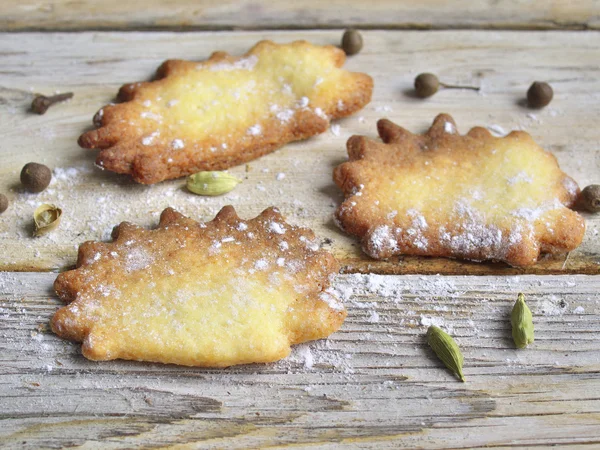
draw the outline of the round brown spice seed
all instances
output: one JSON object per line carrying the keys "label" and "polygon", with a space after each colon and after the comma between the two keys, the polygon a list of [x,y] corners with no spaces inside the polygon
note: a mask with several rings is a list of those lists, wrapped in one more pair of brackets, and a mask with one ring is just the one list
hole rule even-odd
{"label": "round brown spice seed", "polygon": [[415,78],[414,85],[415,90],[418,96],[424,98],[429,97],[435,94],[438,90],[440,85],[439,80],[436,75],[429,73],[421,73]]}
{"label": "round brown spice seed", "polygon": [[553,89],[548,83],[535,81],[530,87],[527,92],[527,100],[530,107],[535,108],[542,108],[548,105],[552,101],[553,97]]}
{"label": "round brown spice seed", "polygon": [[347,55],[352,55],[356,54],[360,52],[363,46],[363,40],[361,35],[358,31],[353,29],[349,29],[344,32],[342,39],[342,48]]}
{"label": "round brown spice seed", "polygon": [[52,174],[49,168],[42,164],[32,162],[25,165],[22,170],[20,176],[21,183],[28,191],[36,193],[41,192],[48,186],[52,178]]}
{"label": "round brown spice seed", "polygon": [[580,196],[581,205],[587,210],[594,213],[600,212],[600,185],[589,185],[582,190]]}
{"label": "round brown spice seed", "polygon": [[9,204],[8,199],[4,194],[0,194],[0,214],[4,212],[8,207]]}

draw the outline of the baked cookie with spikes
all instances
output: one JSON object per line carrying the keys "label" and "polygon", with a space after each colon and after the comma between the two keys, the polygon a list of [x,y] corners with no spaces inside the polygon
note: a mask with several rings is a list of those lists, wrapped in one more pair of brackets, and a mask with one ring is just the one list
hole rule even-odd
{"label": "baked cookie with spikes", "polygon": [[150,184],[207,170],[222,170],[265,155],[292,141],[305,139],[328,130],[330,120],[347,116],[359,110],[370,101],[373,85],[371,77],[362,73],[352,73],[341,68],[345,60],[344,51],[332,46],[320,46],[301,41],[281,45],[268,41],[261,41],[240,58],[216,51],[207,61],[168,60],[158,69],[155,81],[129,84],[121,87],[118,98],[122,103],[105,106],[94,117],[95,130],[84,133],[79,139],[80,147],[100,149],[96,165],[118,173],[131,174],[136,182]]}
{"label": "baked cookie with spikes", "polygon": [[211,222],[199,223],[169,208],[163,211],[158,228],[151,231],[125,222],[114,229],[112,243],[88,242],[80,245],[76,269],[59,274],[54,284],[56,294],[68,304],[57,311],[51,321],[52,330],[60,337],[82,343],[83,356],[92,360],[124,359],[207,367],[223,367],[239,364],[273,362],[288,355],[291,345],[326,337],[340,328],[346,315],[344,307],[329,288],[332,277],[340,270],[331,253],[321,249],[312,231],[288,224],[275,208],[267,209],[256,218],[246,221],[239,218],[232,206],[226,206]]}
{"label": "baked cookie with spikes", "polygon": [[455,122],[449,115],[439,114],[426,134],[415,135],[385,119],[378,121],[377,128],[383,143],[361,136],[353,136],[346,142],[350,161],[335,167],[334,180],[347,197],[336,211],[335,216],[340,227],[347,232],[360,238],[364,252],[375,259],[385,259],[397,255],[416,255],[461,258],[480,261],[487,260],[503,261],[513,266],[526,266],[534,264],[542,253],[561,253],[573,250],[581,243],[585,230],[585,220],[570,208],[580,192],[576,182],[561,171],[555,157],[541,148],[525,131],[514,131],[502,138],[493,137],[485,128],[475,127],[463,136],[458,133]]}

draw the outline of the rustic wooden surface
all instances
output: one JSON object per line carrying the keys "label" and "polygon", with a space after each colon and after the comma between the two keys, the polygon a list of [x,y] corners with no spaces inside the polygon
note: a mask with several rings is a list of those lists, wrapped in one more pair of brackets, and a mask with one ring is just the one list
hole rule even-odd
{"label": "rustic wooden surface", "polygon": [[485,0],[476,2],[465,0],[430,0],[419,2],[404,0],[381,0],[369,2],[362,0],[307,0],[295,2],[287,0],[176,0],[172,1],[150,0],[145,1],[89,0],[72,1],[68,0],[3,0],[0,4],[0,31],[41,30],[81,30],[100,29],[104,30],[161,29],[199,29],[204,30],[227,29],[304,28],[337,28],[345,26],[355,26],[365,28],[473,28],[532,29],[600,29],[600,0],[559,1]]}
{"label": "rustic wooden surface", "polygon": [[[600,443],[600,352],[598,348],[600,277],[580,276],[471,277],[346,275],[338,277],[335,288],[343,295],[350,314],[341,330],[328,340],[297,346],[291,356],[275,364],[242,366],[218,371],[123,361],[93,363],[80,356],[78,346],[61,340],[47,330],[47,322],[60,303],[51,293],[54,273],[4,273],[0,277],[0,444],[7,448],[82,447],[130,448],[140,445],[166,446],[180,444],[184,448],[283,448],[316,445],[321,449],[352,445],[356,448],[446,448],[513,447],[560,445],[597,447]],[[464,352],[466,384],[458,381],[440,364],[423,340],[429,323],[440,323],[452,332]],[[527,349],[515,350],[510,336],[509,313],[518,292],[524,292],[535,317],[536,341]]]}
{"label": "rustic wooden surface", "polygon": [[[203,59],[217,48],[239,54],[263,37],[283,42],[301,38],[324,44],[339,43],[340,31],[265,32],[265,28],[341,28],[352,25],[368,28],[600,29],[600,2],[430,1],[417,5],[407,2],[313,2],[209,1],[185,2],[90,2],[0,1],[0,31],[59,30],[258,29],[262,31],[235,33],[112,32],[0,34],[0,191],[8,194],[12,205],[0,218],[0,271],[57,271],[73,264],[78,244],[87,239],[107,239],[113,225],[125,219],[153,227],[162,208],[170,205],[197,219],[208,219],[226,203],[234,204],[242,217],[250,217],[276,203],[293,223],[313,227],[349,272],[419,273],[405,276],[340,275],[335,283],[350,313],[341,331],[326,340],[296,347],[291,355],[280,363],[211,370],[119,361],[95,364],[82,358],[78,346],[59,339],[48,330],[48,320],[60,305],[51,288],[56,274],[0,272],[0,448],[130,448],[138,446],[193,448],[317,447],[322,448],[512,448],[558,446],[594,448],[600,446],[600,350],[597,336],[600,331],[600,277],[559,273],[600,273],[599,216],[586,215],[588,229],[583,246],[566,257],[541,261],[532,271],[546,276],[521,275],[507,266],[412,258],[384,263],[367,260],[353,241],[334,227],[330,215],[342,198],[331,180],[331,169],[346,158],[344,143],[351,134],[375,135],[375,120],[385,116],[414,131],[424,131],[438,112],[452,113],[463,133],[476,124],[499,130],[524,129],[558,157],[561,166],[583,186],[599,180],[600,53],[598,32],[366,31],[364,52],[348,60],[348,69],[369,72],[377,83],[372,104],[323,135],[233,170],[245,182],[224,198],[204,199],[187,194],[178,180],[147,188],[93,167],[95,153],[77,148],[76,137],[89,126],[94,110],[111,100],[122,83],[148,78],[165,58]],[[465,355],[466,384],[454,379],[424,344],[424,333],[430,323],[441,324],[455,336]],[[535,316],[536,342],[527,350],[514,350],[507,316],[518,292],[524,292]],[[409,93],[414,75],[425,70],[437,73],[444,81],[480,84],[483,92],[445,91],[424,102]],[[26,194],[19,189],[18,176],[21,166],[32,160],[46,163],[56,171],[52,186],[41,195]],[[56,202],[66,211],[59,231],[39,239],[31,239],[31,213],[40,202]],[[531,81],[542,78],[554,85],[556,97],[548,109],[533,112],[523,107],[523,95]],[[39,117],[26,112],[34,92],[75,91],[75,98]]]}
{"label": "rustic wooden surface", "polygon": [[[216,198],[203,198],[186,193],[181,179],[148,187],[134,184],[127,178],[94,168],[95,151],[80,149],[75,142],[80,133],[89,128],[94,111],[112,100],[121,83],[149,78],[161,62],[168,58],[202,59],[218,48],[240,55],[259,39],[268,38],[283,42],[304,38],[320,44],[338,43],[340,31],[304,31],[300,32],[192,33],[21,33],[0,35],[1,86],[0,91],[0,148],[4,157],[0,169],[0,191],[8,193],[12,206],[0,217],[0,270],[56,270],[73,265],[79,242],[108,238],[113,225],[126,220],[146,226],[155,226],[159,213],[169,205],[196,219],[209,220],[225,204],[233,204],[241,216],[249,219],[271,205],[278,205],[291,222],[313,228],[344,266],[346,272],[479,274],[550,273],[600,273],[599,215],[585,214],[589,228],[582,246],[567,256],[544,260],[526,271],[499,264],[475,264],[442,259],[409,258],[379,263],[365,256],[354,239],[345,235],[333,224],[332,215],[342,196],[331,180],[332,168],[346,159],[345,141],[353,134],[376,136],[375,121],[385,116],[416,132],[424,131],[439,112],[452,113],[462,133],[479,124],[497,130],[526,129],[545,148],[555,153],[563,169],[583,186],[599,181],[600,165],[600,129],[596,123],[600,113],[600,32],[509,32],[455,31],[424,32],[408,31],[365,31],[365,50],[347,61],[348,69],[368,72],[376,80],[373,102],[354,116],[337,122],[330,131],[307,141],[291,144],[272,154],[231,170],[245,180],[232,193]],[[481,92],[446,90],[425,101],[412,96],[413,77],[423,71],[432,71],[448,82],[481,85]],[[56,171],[53,184],[42,194],[22,193],[18,183],[21,166],[30,161],[43,162]],[[57,204],[65,212],[59,230],[39,238],[31,238],[31,217],[36,206],[44,202]],[[525,91],[533,80],[547,79],[557,92],[551,106],[535,112],[522,105]],[[34,92],[72,91],[76,94],[70,102],[58,105],[42,116],[27,112]]]}

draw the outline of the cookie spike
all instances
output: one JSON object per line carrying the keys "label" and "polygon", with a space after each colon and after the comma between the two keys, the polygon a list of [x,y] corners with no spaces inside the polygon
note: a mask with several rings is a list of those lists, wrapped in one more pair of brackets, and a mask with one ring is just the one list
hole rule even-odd
{"label": "cookie spike", "polygon": [[434,139],[445,134],[457,134],[457,127],[455,122],[453,118],[449,114],[441,113],[436,116],[429,130],[428,129],[427,135]]}
{"label": "cookie spike", "polygon": [[350,161],[361,160],[365,155],[366,150],[369,143],[366,137],[357,135],[352,135],[348,140],[346,144],[349,157]]}
{"label": "cookie spike", "polygon": [[231,205],[226,205],[220,210],[213,220],[213,222],[219,222],[221,221],[226,223],[233,224],[241,220],[240,219],[236,212],[235,208]]}
{"label": "cookie spike", "polygon": [[[55,313],[50,322],[51,328],[54,333],[65,339],[72,341],[79,342],[83,341],[90,330],[90,320],[87,318],[82,318],[78,312],[77,302],[71,302],[71,304],[60,309]],[[73,323],[78,323],[77,327],[72,326]]]}
{"label": "cookie spike", "polygon": [[107,249],[106,245],[100,242],[87,241],[80,245],[78,252],[78,256],[76,264],[76,267],[80,267],[89,265],[101,258],[106,253]]}
{"label": "cookie spike", "polygon": [[467,134],[467,136],[474,138],[472,139],[481,140],[485,140],[489,139],[494,138],[493,136],[488,129],[481,127],[473,127]]}
{"label": "cookie spike", "polygon": [[[98,166],[116,173],[123,174],[130,173],[137,154],[137,146],[128,146],[121,144],[116,144],[116,145],[100,151],[97,156],[96,163]],[[104,130],[104,128],[101,128],[97,131]]]}
{"label": "cookie spike", "polygon": [[397,143],[412,136],[412,134],[403,128],[399,126],[387,119],[380,119],[377,123],[377,127],[378,133],[380,137],[384,143]]}
{"label": "cookie spike", "polygon": [[141,227],[128,222],[122,222],[122,223],[114,227],[111,234],[113,241],[117,241],[126,240],[130,238],[131,236],[144,231]]}
{"label": "cookie spike", "polygon": [[259,216],[259,218],[263,219],[272,220],[276,220],[283,221],[284,219],[279,209],[275,207],[270,207],[264,210],[263,210]]}
{"label": "cookie spike", "polygon": [[67,271],[58,275],[53,285],[55,291],[60,300],[67,304],[75,300],[78,292],[83,289],[86,283],[86,280],[78,275],[75,271]]}
{"label": "cookie spike", "polygon": [[175,223],[179,222],[186,217],[174,209],[170,207],[168,207],[161,213],[159,221],[159,228],[163,228]]}
{"label": "cookie spike", "polygon": [[142,89],[152,83],[149,82],[134,82],[136,83],[131,83],[123,85],[119,90],[117,97],[118,101],[123,102],[127,102],[133,100],[138,90]]}
{"label": "cookie spike", "polygon": [[101,147],[109,147],[116,144],[119,138],[108,126],[103,126],[103,127],[85,132],[78,139],[78,145],[83,148],[87,148],[91,149]]}

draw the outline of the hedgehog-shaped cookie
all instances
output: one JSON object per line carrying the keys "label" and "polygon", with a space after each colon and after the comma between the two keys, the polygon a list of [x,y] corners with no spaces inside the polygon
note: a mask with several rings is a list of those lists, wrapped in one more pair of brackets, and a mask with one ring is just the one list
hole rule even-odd
{"label": "hedgehog-shaped cookie", "polygon": [[98,166],[119,173],[131,174],[136,182],[149,184],[205,170],[221,170],[251,160],[275,150],[288,142],[307,138],[323,132],[328,128],[330,120],[351,115],[370,101],[373,85],[372,79],[366,74],[349,72],[341,68],[345,60],[344,51],[332,46],[317,46],[301,40],[282,46],[269,41],[261,41],[242,57],[235,57],[223,52],[215,52],[207,61],[168,60],[158,69],[156,81],[129,84],[122,87],[118,97],[123,103],[104,106],[95,116],[94,123],[98,128],[84,133],[79,140],[81,147],[102,149],[97,158]]}
{"label": "hedgehog-shaped cookie", "polygon": [[336,212],[336,220],[343,230],[360,238],[365,252],[373,258],[384,259],[397,255],[417,255],[451,257],[475,260],[499,260],[514,266],[534,265],[541,253],[561,253],[571,251],[581,243],[585,230],[584,219],[569,208],[575,201],[579,192],[577,184],[560,169],[554,156],[537,145],[528,133],[516,131],[498,139],[481,127],[472,128],[467,135],[460,135],[452,118],[445,114],[439,114],[426,134],[415,135],[385,119],[376,124],[383,143],[360,136],[352,136],[347,144],[350,161],[342,164],[334,169],[334,180],[346,195],[346,199]]}
{"label": "hedgehog-shaped cookie", "polygon": [[231,206],[222,209],[215,219],[206,223],[198,223],[169,208],[163,212],[157,229],[147,230],[125,222],[114,229],[112,243],[86,242],[80,246],[76,269],[60,274],[54,284],[59,297],[68,304],[56,312],[51,322],[52,330],[61,337],[82,343],[83,356],[93,360],[126,359],[209,367],[224,367],[237,364],[269,362],[284,358],[290,351],[290,345],[326,337],[340,328],[346,315],[345,309],[328,287],[339,267],[332,255],[321,249],[312,232],[286,223],[275,208],[268,209],[252,220],[242,221]]}

